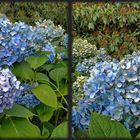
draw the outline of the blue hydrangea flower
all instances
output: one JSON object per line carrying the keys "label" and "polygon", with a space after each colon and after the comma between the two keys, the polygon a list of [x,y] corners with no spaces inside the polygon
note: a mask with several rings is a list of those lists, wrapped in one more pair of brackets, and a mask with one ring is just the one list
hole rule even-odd
{"label": "blue hydrangea flower", "polygon": [[44,36],[47,40],[51,41],[55,38],[59,37],[63,37],[64,33],[64,29],[62,29],[62,27],[60,25],[56,26],[54,25],[53,21],[49,20],[44,20],[40,19],[37,23],[36,21],[36,27],[38,28],[35,29],[36,33],[38,33],[38,29],[41,30],[43,30],[39,33],[43,32]]}
{"label": "blue hydrangea flower", "polygon": [[48,58],[48,62],[50,62],[50,63],[54,61],[55,57],[56,53],[55,55],[55,50],[51,43],[49,41],[44,48],[43,46],[43,51],[46,51],[50,53],[51,54],[47,54]]}
{"label": "blue hydrangea flower", "polygon": [[67,48],[68,48],[68,34],[64,34],[61,44]]}
{"label": "blue hydrangea flower", "polygon": [[[63,38],[64,34],[64,31],[61,26],[55,26],[52,21],[48,20],[41,23],[43,24],[37,25],[34,27],[28,25],[22,22],[17,22],[13,24],[4,16],[5,17],[0,18],[0,66],[5,65],[11,66],[13,63],[22,61],[25,57],[30,55],[36,52],[36,51],[40,51],[45,50],[51,52],[50,56],[49,54],[48,56],[49,62],[53,62],[53,61],[55,57],[55,47],[52,45],[54,40],[55,40],[58,38]],[[61,42],[61,39],[58,41]]]}
{"label": "blue hydrangea flower", "polygon": [[77,64],[76,67],[76,71],[80,73],[79,74],[89,75],[90,72],[93,68],[96,63],[105,61],[110,62],[113,60],[114,61],[118,61],[116,60],[115,60],[109,56],[106,52],[104,48],[100,48],[102,49],[96,51],[95,57],[94,57],[87,59],[88,58],[83,59],[83,61],[82,62]]}
{"label": "blue hydrangea flower", "polygon": [[33,30],[31,26],[29,26],[22,22],[17,22],[14,24],[10,23],[8,19],[6,17],[2,17],[0,20],[0,66],[5,65],[11,66],[14,62],[19,61],[21,61],[24,57],[29,55],[33,53],[35,51],[33,45],[32,41],[33,39]]}
{"label": "blue hydrangea flower", "polygon": [[20,89],[20,83],[16,78],[7,67],[7,69],[4,69],[0,68],[0,112],[3,112],[4,109],[8,109],[12,108],[16,95],[19,95]]}
{"label": "blue hydrangea flower", "polygon": [[16,96],[15,101],[16,103],[26,106],[28,108],[33,108],[38,105],[40,104],[40,102],[33,94],[32,95],[30,90],[36,85],[26,84],[28,83],[22,83],[21,86],[22,88],[19,95]]}
{"label": "blue hydrangea flower", "polygon": [[[84,98],[80,100],[73,112],[73,117],[75,118],[79,117],[78,118],[79,123],[73,122],[73,127],[77,127],[82,130],[87,129],[88,124],[90,117],[90,112],[95,111],[101,114],[111,116],[111,118],[119,121],[124,124],[124,125],[129,131],[133,131],[134,130],[140,126],[140,117],[139,119],[140,111],[140,52],[138,51],[139,52],[135,52],[131,55],[129,55],[125,56],[123,60],[119,62],[114,60],[115,61],[107,62],[108,61],[99,62],[94,66],[90,73],[90,75],[89,79],[85,82],[83,86],[84,88]],[[80,118],[79,116],[81,116],[81,120]]]}

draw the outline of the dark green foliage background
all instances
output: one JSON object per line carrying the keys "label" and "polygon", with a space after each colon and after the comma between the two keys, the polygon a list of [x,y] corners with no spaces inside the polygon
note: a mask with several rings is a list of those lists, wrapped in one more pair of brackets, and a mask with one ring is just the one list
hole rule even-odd
{"label": "dark green foliage background", "polygon": [[67,3],[62,2],[56,3],[58,2],[52,3],[54,2],[4,2],[6,3],[0,2],[0,13],[5,14],[11,21],[12,22],[19,21],[23,21],[27,23],[27,24],[34,25],[36,21],[37,21],[41,18],[46,19],[51,19],[55,24],[59,24],[64,28],[66,29],[67,27]]}
{"label": "dark green foliage background", "polygon": [[101,3],[74,3],[73,6],[73,36],[75,37],[79,36],[86,39],[93,44],[94,44],[98,47],[96,48],[102,48],[100,47],[106,48],[107,52],[114,57],[119,58],[120,58],[126,54],[130,54],[131,53],[135,50],[140,49],[140,3],[133,2],[129,3],[105,3],[99,2]]}

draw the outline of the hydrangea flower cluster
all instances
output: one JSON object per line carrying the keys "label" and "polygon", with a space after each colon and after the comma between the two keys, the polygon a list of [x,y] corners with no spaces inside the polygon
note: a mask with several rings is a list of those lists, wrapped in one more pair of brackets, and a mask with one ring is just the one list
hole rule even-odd
{"label": "hydrangea flower cluster", "polygon": [[[54,24],[51,20],[44,20],[40,19],[37,23],[36,21],[36,25],[37,29],[39,29],[43,30],[44,28],[44,32],[43,33],[44,37],[47,37],[47,40],[52,41],[54,38],[63,36],[64,34],[64,30],[60,25],[56,26]],[[37,30],[35,29],[35,31],[39,31]]]}
{"label": "hydrangea flower cluster", "polygon": [[19,61],[23,59],[23,57],[27,56],[31,54],[35,51],[33,46],[34,46],[33,42],[31,41],[34,39],[33,36],[33,30],[31,26],[29,26],[22,22],[17,22],[14,24],[10,23],[10,22],[5,16],[0,19],[0,66],[5,65],[11,66],[14,62]]}
{"label": "hydrangea flower cluster", "polygon": [[40,102],[32,93],[31,95],[31,89],[35,87],[37,85],[26,84],[28,83],[22,83],[21,86],[22,88],[19,95],[16,95],[15,102],[22,105],[26,106],[28,108],[33,108],[41,103]]}
{"label": "hydrangea flower cluster", "polygon": [[[48,56],[48,60],[50,63],[54,60],[56,55],[55,48],[59,46],[59,45],[63,45],[66,48],[68,44],[68,35],[66,34],[64,34],[64,30],[60,25],[56,26],[54,24],[51,20],[38,20],[40,21],[36,22],[36,27],[34,28],[35,36],[35,41],[34,43],[36,44],[36,48],[40,48],[44,51],[47,51],[51,53],[46,55]],[[56,38],[58,39],[59,37],[59,44],[55,45],[57,44],[54,43]],[[64,52],[62,52],[59,54],[62,59],[64,58]]]}
{"label": "hydrangea flower cluster", "polygon": [[[51,43],[52,43],[53,39],[60,37],[63,38],[64,36],[64,31],[61,26],[55,26],[52,21],[49,20],[47,21],[38,22],[36,26],[34,27],[28,25],[22,22],[17,22],[13,24],[8,20],[6,16],[2,16],[4,17],[0,18],[0,66],[5,65],[11,66],[14,62],[18,61],[18,62],[22,61],[25,57],[30,55],[39,50],[46,51],[50,52],[50,54],[47,54],[49,62],[51,62],[54,60],[55,56],[55,49]],[[60,38],[60,44],[61,42],[62,38],[61,40]]]}
{"label": "hydrangea flower cluster", "polygon": [[4,109],[8,109],[12,108],[13,104],[15,100],[16,95],[19,95],[21,89],[20,88],[20,83],[16,78],[11,72],[8,68],[4,69],[3,70],[0,66],[0,113],[4,111]]}
{"label": "hydrangea flower cluster", "polygon": [[68,46],[68,34],[65,33],[62,39],[61,44],[67,48]]}
{"label": "hydrangea flower cluster", "polygon": [[106,52],[104,48],[100,48],[102,49],[96,51],[96,56],[94,57],[88,58],[90,59],[85,58],[82,62],[77,64],[76,67],[76,71],[80,73],[85,75],[89,75],[91,70],[92,70],[94,66],[96,63],[106,61],[110,62],[114,59],[110,57]]}
{"label": "hydrangea flower cluster", "polygon": [[45,47],[42,48],[42,50],[48,52],[50,54],[47,54],[49,64],[50,62],[51,64],[54,60],[56,55],[55,50],[55,49],[50,42],[48,42]]}
{"label": "hydrangea flower cluster", "polygon": [[96,64],[91,71],[89,79],[85,82],[83,87],[84,89],[84,98],[79,101],[76,107],[73,107],[73,127],[77,127],[82,130],[84,130],[88,128],[89,121],[90,117],[90,112],[95,111],[101,114],[111,116],[111,118],[119,121],[123,123],[126,128],[130,131],[134,130],[140,126],[140,117],[139,119],[140,111],[140,52],[135,52],[131,55],[127,55],[122,61],[118,62],[117,60],[113,60],[112,62],[103,61]]}
{"label": "hydrangea flower cluster", "polygon": [[78,62],[80,62],[84,59],[87,58],[92,57],[96,54],[96,50],[97,50],[96,46],[91,44],[86,40],[84,38],[84,40],[80,38],[78,38],[74,40],[73,45],[73,55],[72,53],[73,57],[73,62],[74,64]]}
{"label": "hydrangea flower cluster", "polygon": [[90,77],[90,72],[94,67],[96,63],[105,61],[110,62],[114,60],[115,61],[114,59],[109,56],[106,52],[104,48],[100,48],[102,49],[96,51],[96,56],[92,57],[94,58],[84,59],[83,62],[77,64],[76,67],[76,71],[78,74],[78,75],[75,82],[73,84],[73,102],[76,103],[80,98],[81,97],[82,99],[84,91],[83,90],[83,82]]}

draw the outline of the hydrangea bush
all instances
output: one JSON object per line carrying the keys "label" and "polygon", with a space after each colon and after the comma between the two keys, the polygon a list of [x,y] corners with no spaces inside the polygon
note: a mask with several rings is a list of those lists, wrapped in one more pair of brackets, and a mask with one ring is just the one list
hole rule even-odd
{"label": "hydrangea bush", "polygon": [[140,52],[138,51],[136,52],[135,52],[131,55],[126,55],[120,62],[117,60],[113,59],[109,62],[104,59],[104,61],[97,62],[92,68],[90,71],[90,75],[83,85],[84,93],[84,97],[80,100],[79,101],[76,106],[73,107],[72,119],[73,127],[76,128],[76,127],[80,129],[80,130],[84,130],[88,129],[90,118],[91,111],[92,112],[98,112],[98,113],[103,115],[110,116],[114,120],[120,121],[129,131],[133,131],[137,129],[140,125],[140,121],[139,117],[140,111],[140,91],[139,93],[140,85]]}
{"label": "hydrangea bush", "polygon": [[[21,22],[11,23],[6,16],[0,18],[0,127],[0,137],[55,137],[60,136],[45,126],[47,122],[54,127],[54,131],[57,131],[57,127],[60,123],[60,128],[63,127],[65,128],[64,136],[62,137],[67,137],[67,119],[65,116],[67,116],[67,85],[67,54],[68,36],[64,30],[60,25],[56,26],[51,20],[39,20],[34,27]],[[10,126],[8,135],[6,128],[8,123]],[[65,87],[65,95],[61,94]],[[13,124],[17,128],[16,130],[12,128]],[[18,122],[20,125],[21,129],[18,129]],[[24,127],[23,131],[21,132],[22,127]],[[60,74],[60,70],[64,72]],[[25,128],[29,130],[25,132]],[[59,117],[61,121],[58,121]],[[63,112],[63,117],[61,114]],[[23,126],[22,122],[25,124]]]}
{"label": "hydrangea bush", "polygon": [[80,63],[77,63],[75,69],[75,73],[77,73],[76,79],[73,83],[73,103],[75,104],[80,98],[81,97],[82,99],[84,91],[83,90],[83,83],[88,79],[90,75],[90,71],[94,68],[95,64],[99,62],[103,62],[105,60],[110,63],[113,60],[115,60],[109,56],[106,52],[104,48],[101,49],[96,51],[96,56],[88,58],[82,59],[84,60]]}
{"label": "hydrangea bush", "polygon": [[17,22],[13,24],[5,17],[5,16],[0,19],[0,29],[1,27],[0,36],[1,40],[0,43],[1,47],[0,48],[0,65],[6,65],[11,66],[14,62],[18,61],[19,62],[24,59],[27,55],[28,56],[41,49],[45,51],[51,52],[53,54],[48,54],[49,60],[51,62],[54,60],[55,56],[55,52],[53,46],[52,48],[52,43],[53,39],[58,38],[56,37],[63,38],[64,31],[61,26],[55,27],[55,26],[52,21],[48,20],[48,21],[45,20],[41,22],[42,21],[37,22],[35,27],[29,26],[22,22]]}

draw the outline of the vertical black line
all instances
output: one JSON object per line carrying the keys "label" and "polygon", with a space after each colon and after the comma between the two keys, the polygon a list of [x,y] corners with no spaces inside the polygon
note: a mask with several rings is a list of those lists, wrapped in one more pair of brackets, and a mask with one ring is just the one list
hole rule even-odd
{"label": "vertical black line", "polygon": [[68,135],[69,139],[72,139],[72,128],[71,130],[72,126],[72,121],[71,117],[72,107],[72,2],[69,0],[68,1],[68,37],[69,35],[68,44],[68,80],[69,78],[68,83],[69,88],[68,93],[69,96],[68,105],[69,103],[68,107],[69,105],[68,110],[68,121],[69,119],[68,128],[69,131]]}

